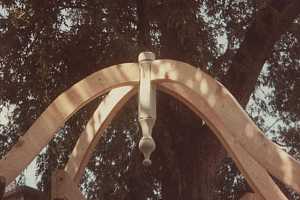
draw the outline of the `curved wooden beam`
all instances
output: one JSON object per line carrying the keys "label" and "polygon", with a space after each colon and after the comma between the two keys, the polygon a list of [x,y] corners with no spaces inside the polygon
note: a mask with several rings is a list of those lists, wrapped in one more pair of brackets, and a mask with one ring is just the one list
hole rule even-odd
{"label": "curved wooden beam", "polygon": [[[201,97],[190,89],[185,87],[186,86],[176,83],[160,83],[159,88],[160,89],[174,96],[185,104],[200,117],[205,120],[214,131],[225,147],[230,154],[231,154],[237,165],[242,172],[253,189],[257,192],[258,196],[262,196],[266,199],[270,200],[275,199],[280,199],[284,200],[286,199],[278,187],[273,181],[264,168],[255,161],[241,146],[233,137],[228,130],[223,122],[216,115],[213,109],[208,106],[205,102],[201,101]],[[89,142],[80,138],[77,144],[81,143],[81,146],[89,146],[94,145],[99,141],[97,141],[102,134],[101,127],[100,130],[94,129],[91,135],[91,142]],[[90,152],[85,154],[87,157],[75,160],[78,161],[74,164],[78,166],[85,166],[90,157],[91,153]],[[82,175],[84,170],[74,170],[73,173],[76,174],[77,182]],[[85,147],[86,151],[91,151],[91,149],[86,148]],[[119,89],[115,89],[111,91],[118,90]],[[99,108],[99,114],[101,111]],[[114,99],[112,94],[112,99]]]}
{"label": "curved wooden beam", "polygon": [[224,122],[218,116],[213,108],[209,106],[208,102],[203,101],[203,99],[194,91],[184,86],[177,83],[160,83],[160,89],[171,95],[175,97],[186,105],[201,118],[206,122],[216,135],[224,146],[227,151],[231,156],[251,187],[257,194],[257,196],[260,196],[267,200],[271,200],[275,199],[282,200],[287,200],[287,199],[278,187],[264,168],[248,153],[234,137],[229,130]]}
{"label": "curved wooden beam", "polygon": [[[159,76],[165,76],[166,79],[177,82],[192,90],[200,96],[199,102],[203,102],[212,109],[221,122],[225,124],[229,132],[238,143],[262,166],[267,169],[268,172],[298,192],[300,192],[300,163],[271,141],[264,136],[262,132],[249,117],[236,100],[224,86],[205,73],[185,63],[171,60],[155,60],[152,64],[153,73]],[[188,70],[188,68],[193,68],[193,70]]]}
{"label": "curved wooden beam", "polygon": [[118,113],[131,97],[137,93],[137,87],[131,86],[125,86],[111,90],[109,94],[105,97],[98,107],[94,113],[92,118],[88,122],[85,129],[81,134],[76,144],[64,169],[68,173],[70,177],[75,183],[79,184],[80,179],[96,145],[97,145],[105,130],[108,126],[112,120]]}
{"label": "curved wooden beam", "polygon": [[[160,83],[165,82],[176,82],[181,84],[195,92],[202,98],[198,101],[206,102],[225,125],[231,135],[247,152],[273,175],[283,182],[295,189],[296,191],[300,191],[300,166],[298,162],[270,141],[264,137],[260,130],[255,125],[232,96],[223,86],[206,74],[188,64],[171,60],[156,60],[151,64],[152,72],[151,76],[153,81]],[[8,183],[18,175],[50,140],[54,134],[73,113],[90,101],[96,97],[113,88],[125,85],[137,85],[139,80],[138,76],[139,72],[137,64],[131,63],[110,67],[95,73],[78,83],[57,98],[25,134],[23,142],[15,146],[0,163],[0,172],[2,176],[6,177]]]}
{"label": "curved wooden beam", "polygon": [[65,170],[58,169],[52,174],[51,181],[51,200],[86,200],[82,193],[81,192],[77,184],[71,179],[69,174],[64,171]]}
{"label": "curved wooden beam", "polygon": [[253,193],[247,193],[243,196],[242,197],[240,200],[264,200],[262,198]]}
{"label": "curved wooden beam", "polygon": [[8,184],[18,176],[22,171],[38,154],[48,143],[59,129],[64,126],[64,123],[77,111],[82,107],[97,97],[114,88],[127,85],[137,85],[139,80],[139,69],[137,63],[128,63],[126,64],[122,64],[109,67],[94,73],[86,78],[80,81],[56,98],[33,124],[18,143],[14,145],[5,157],[0,160],[0,176],[4,176],[7,180],[6,184]]}

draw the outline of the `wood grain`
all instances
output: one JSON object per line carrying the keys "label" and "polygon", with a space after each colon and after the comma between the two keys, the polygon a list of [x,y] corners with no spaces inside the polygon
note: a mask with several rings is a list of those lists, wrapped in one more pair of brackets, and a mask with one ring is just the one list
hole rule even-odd
{"label": "wood grain", "polygon": [[88,122],[85,129],[81,134],[74,148],[64,169],[70,176],[70,177],[75,183],[79,183],[80,179],[89,160],[95,147],[103,135],[105,130],[114,118],[131,97],[137,93],[137,87],[129,86],[122,87],[111,90],[109,94],[104,98],[94,113],[92,117]]}
{"label": "wood grain", "polygon": [[[234,148],[239,148],[238,144],[256,161],[259,167],[266,168],[268,172],[292,188],[299,192],[300,190],[300,163],[290,156],[278,146],[267,139],[255,124],[251,120],[232,95],[219,83],[203,72],[185,63],[172,60],[155,60],[151,65],[151,78],[158,86],[163,83],[168,82],[173,82],[185,87],[187,91],[189,89],[198,95],[197,103],[201,103],[210,109],[214,113],[214,117],[224,126],[224,130],[214,130],[219,132],[217,137],[232,138]],[[110,67],[95,73],[76,84],[57,98],[36,121],[23,137],[23,142],[16,145],[12,149],[0,162],[0,175],[5,177],[8,183],[14,179],[30,162],[50,140],[58,129],[63,126],[64,122],[83,106],[90,101],[111,89],[127,85],[137,85],[139,80],[138,64],[132,63]],[[241,161],[237,159],[236,162]]]}
{"label": "wood grain", "polygon": [[257,195],[253,193],[247,193],[239,200],[264,200],[262,198]]}
{"label": "wood grain", "polygon": [[68,173],[61,169],[58,169],[60,170],[56,170],[52,175],[51,180],[51,200],[62,200],[60,199],[67,200],[85,200],[85,198],[82,194],[78,187],[78,184],[74,183],[70,177]]}

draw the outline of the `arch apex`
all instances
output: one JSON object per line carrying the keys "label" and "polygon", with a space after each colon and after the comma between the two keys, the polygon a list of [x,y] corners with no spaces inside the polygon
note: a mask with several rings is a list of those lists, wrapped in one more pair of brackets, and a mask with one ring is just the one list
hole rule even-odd
{"label": "arch apex", "polygon": [[138,61],[140,62],[147,61],[151,61],[155,60],[155,56],[156,57],[154,53],[149,51],[144,51],[146,52],[141,52],[138,56]]}

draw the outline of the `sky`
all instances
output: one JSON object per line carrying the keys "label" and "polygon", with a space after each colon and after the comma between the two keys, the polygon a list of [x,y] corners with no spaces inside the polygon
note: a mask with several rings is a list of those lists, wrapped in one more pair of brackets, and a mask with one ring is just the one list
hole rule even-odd
{"label": "sky", "polygon": [[[32,187],[36,188],[36,182],[37,182],[34,174],[35,168],[35,161],[37,160],[33,160],[31,164],[26,168],[24,172],[25,178],[25,184]],[[3,107],[3,108],[0,112],[0,124],[2,124],[7,125],[9,118],[10,114],[13,110],[13,106],[9,106],[11,107]],[[0,6],[0,15],[3,16],[7,16],[7,12],[5,11],[1,5]],[[0,105],[0,109],[2,107],[1,103]]]}
{"label": "sky", "polygon": [[[32,187],[36,188],[36,184],[37,182],[36,178],[34,174],[35,174],[35,164],[36,160],[35,158],[25,170],[24,172],[25,178],[25,184]],[[0,124],[2,124],[7,125],[9,118],[11,112],[13,112],[13,106],[9,106],[11,107],[3,107],[0,113]],[[5,17],[6,15],[7,17],[7,13],[0,4],[0,15]],[[0,109],[2,105],[0,103]]]}
{"label": "sky", "polygon": [[[35,161],[37,160],[33,160],[31,164],[26,168],[24,172],[25,178],[25,184],[32,187],[36,188],[36,181],[37,183],[34,173],[35,175]],[[0,124],[7,125],[8,123],[9,117],[11,112],[13,112],[13,109],[9,109],[5,108],[0,112]],[[1,109],[1,104],[0,107]]]}

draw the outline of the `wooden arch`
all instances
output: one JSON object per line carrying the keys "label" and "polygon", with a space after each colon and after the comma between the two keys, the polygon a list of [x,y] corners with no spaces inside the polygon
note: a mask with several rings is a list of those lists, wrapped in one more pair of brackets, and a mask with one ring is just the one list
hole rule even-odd
{"label": "wooden arch", "polygon": [[[182,101],[206,121],[231,155],[253,189],[257,194],[265,199],[286,199],[272,180],[267,171],[274,176],[297,191],[300,191],[300,163],[294,159],[269,140],[264,137],[262,133],[246,114],[231,94],[219,83],[203,72],[185,63],[172,60],[154,60],[151,65],[152,70],[151,75],[152,81],[157,84],[160,89],[169,93]],[[42,114],[13,148],[0,162],[0,175],[6,178],[7,182],[12,181],[30,162],[50,140],[58,129],[63,126],[65,121],[84,105],[98,96],[114,88],[129,85],[136,87],[139,81],[139,71],[138,64],[134,63],[113,66],[97,72],[80,81],[58,97],[54,101]]]}

